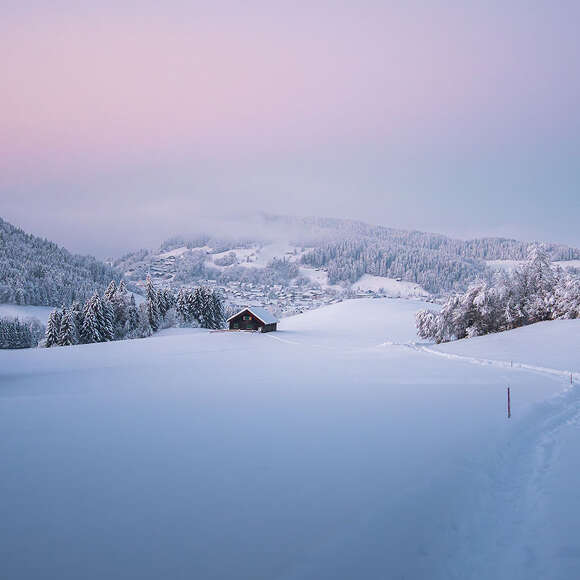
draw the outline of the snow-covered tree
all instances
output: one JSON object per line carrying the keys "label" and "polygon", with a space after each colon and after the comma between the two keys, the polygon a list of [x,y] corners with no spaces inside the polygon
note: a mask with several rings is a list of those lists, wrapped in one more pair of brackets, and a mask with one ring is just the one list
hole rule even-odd
{"label": "snow-covered tree", "polygon": [[81,331],[81,339],[83,343],[103,342],[103,338],[101,333],[102,327],[102,312],[100,317],[99,315],[100,303],[99,295],[95,293],[85,304],[83,315],[83,325]]}
{"label": "snow-covered tree", "polygon": [[126,319],[124,329],[125,327],[125,335],[130,337],[134,335],[137,330],[139,326],[139,312],[136,305],[134,296],[131,293],[127,310]]}
{"label": "snow-covered tree", "polygon": [[146,305],[149,323],[150,327],[154,332],[158,330],[160,317],[158,299],[158,294],[153,284],[151,277],[148,275],[146,279]]}
{"label": "snow-covered tree", "polygon": [[103,325],[101,330],[102,336],[104,341],[110,341],[114,339],[115,333],[115,310],[113,304],[109,299],[105,297],[101,301],[101,307],[103,315]]}
{"label": "snow-covered tree", "polygon": [[189,322],[189,312],[188,303],[187,299],[188,295],[185,289],[181,288],[178,293],[176,301],[176,311],[179,321],[184,324]]}
{"label": "snow-covered tree", "polygon": [[60,330],[61,314],[59,310],[55,308],[49,315],[46,328],[45,339],[45,345],[47,348],[58,345],[58,342]]}
{"label": "snow-covered tree", "polygon": [[30,319],[20,320],[16,318],[0,317],[0,349],[16,349],[36,347],[41,337],[44,333],[44,329],[37,319]]}
{"label": "snow-covered tree", "polygon": [[580,316],[580,279],[552,266],[548,255],[544,249],[538,246],[530,248],[528,261],[510,275],[506,274],[497,276],[491,284],[484,281],[471,285],[465,293],[449,297],[439,313],[431,312],[422,312],[417,315],[417,328],[419,336],[441,342],[506,330],[541,321],[559,318],[575,318]]}
{"label": "snow-covered tree", "polygon": [[72,309],[63,309],[58,340],[58,346],[68,346],[77,344],[78,338],[74,315]]}
{"label": "snow-covered tree", "polygon": [[70,309],[72,313],[76,330],[78,334],[82,328],[83,322],[83,309],[78,301],[74,301],[71,306]]}
{"label": "snow-covered tree", "polygon": [[117,290],[116,282],[112,279],[104,293],[103,297],[109,300],[112,300]]}

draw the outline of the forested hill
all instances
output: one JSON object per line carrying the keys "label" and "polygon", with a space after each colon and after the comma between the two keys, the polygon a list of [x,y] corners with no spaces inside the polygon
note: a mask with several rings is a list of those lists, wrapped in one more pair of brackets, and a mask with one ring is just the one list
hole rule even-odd
{"label": "forested hill", "polygon": [[[486,260],[525,260],[531,243],[507,238],[484,238],[469,240],[454,239],[443,235],[416,231],[399,230],[350,220],[309,218],[312,227],[321,232],[327,232],[327,240],[305,253],[301,258],[302,264],[326,269],[330,283],[355,282],[364,274],[386,277],[397,277],[419,284],[431,293],[443,293],[465,289],[474,279],[491,277],[492,273],[486,265]],[[560,244],[547,243],[544,248],[553,261],[580,259],[580,250]],[[279,218],[272,216],[271,220],[275,223]]]}
{"label": "forested hill", "polygon": [[71,303],[75,300],[84,301],[96,291],[102,292],[112,279],[119,280],[119,274],[111,267],[90,256],[74,255],[50,241],[28,234],[0,218],[0,303],[7,303],[54,306]]}
{"label": "forested hill", "polygon": [[[489,279],[495,274],[486,262],[501,260],[520,261],[526,259],[530,242],[501,238],[484,238],[469,240],[454,239],[440,234],[400,230],[347,219],[281,216],[261,213],[220,228],[220,232],[192,233],[186,237],[181,236],[165,241],[157,251],[143,250],[120,258],[115,263],[131,281],[142,282],[148,272],[172,285],[195,284],[210,279],[221,285],[243,282],[263,284],[326,284],[355,287],[362,276],[369,275],[415,283],[434,294],[462,291],[478,278]],[[546,250],[553,261],[580,260],[580,250],[559,244],[545,244]]]}

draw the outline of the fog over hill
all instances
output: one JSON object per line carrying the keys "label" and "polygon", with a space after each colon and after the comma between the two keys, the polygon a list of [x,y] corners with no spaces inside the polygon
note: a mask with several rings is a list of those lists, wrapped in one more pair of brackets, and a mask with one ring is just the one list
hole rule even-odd
{"label": "fog over hill", "polygon": [[[444,235],[394,229],[353,220],[313,217],[302,218],[261,213],[217,225],[209,223],[205,230],[168,239],[155,251],[141,250],[126,255],[113,262],[128,278],[137,282],[142,281],[147,273],[152,273],[169,284],[180,285],[204,279],[223,284],[234,281],[269,284],[286,284],[293,281],[303,285],[311,283],[315,285],[349,287],[366,275],[376,276],[413,283],[434,294],[464,289],[474,279],[492,276],[493,270],[487,266],[486,261],[525,259],[530,242],[501,238],[484,238],[469,240],[452,239]],[[579,259],[580,250],[560,244],[548,243],[545,247],[554,261]]]}
{"label": "fog over hill", "polygon": [[[125,278],[139,287],[149,273],[160,285],[175,288],[203,283],[221,287],[231,302],[267,303],[283,312],[300,297],[307,297],[309,308],[327,303],[346,293],[361,292],[392,296],[438,295],[465,289],[473,280],[491,278],[501,263],[511,264],[525,258],[529,242],[500,238],[461,240],[438,234],[400,230],[353,220],[315,217],[300,217],[255,213],[232,219],[206,221],[203,229],[197,226],[194,231],[165,240],[156,250],[142,249],[105,263],[90,256],[75,255],[47,240],[34,236],[0,218],[0,303],[43,305],[56,306],[84,300],[95,291],[102,292],[111,279]],[[545,245],[553,261],[569,261],[580,260],[580,250],[554,243]]]}

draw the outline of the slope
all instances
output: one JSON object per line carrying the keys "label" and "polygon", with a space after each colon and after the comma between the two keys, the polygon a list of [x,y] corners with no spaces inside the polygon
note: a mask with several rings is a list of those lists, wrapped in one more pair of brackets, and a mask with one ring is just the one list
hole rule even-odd
{"label": "slope", "polygon": [[[478,277],[491,276],[495,268],[486,267],[494,260],[520,260],[525,258],[529,242],[500,238],[485,238],[470,240],[459,240],[438,234],[394,229],[346,219],[310,218],[259,214],[245,216],[228,223],[227,234],[207,233],[176,237],[166,241],[155,251],[141,250],[118,259],[114,262],[132,281],[142,282],[148,272],[169,284],[189,284],[202,280],[213,280],[224,287],[231,282],[290,286],[298,281],[315,286],[339,286],[356,288],[385,289],[389,295],[421,295],[425,291],[436,294],[464,288]],[[580,258],[580,250],[562,244],[547,244],[547,249],[553,260],[570,260]],[[408,285],[397,283],[398,278]]]}
{"label": "slope", "polygon": [[119,280],[119,275],[114,269],[90,256],[83,256],[70,253],[65,249],[47,240],[28,234],[0,218],[0,303],[8,303],[28,305],[58,306],[62,304],[69,304],[74,300],[83,301],[96,291],[102,292],[112,279]]}
{"label": "slope", "polygon": [[[148,339],[55,349],[0,353],[0,457],[4,471],[0,483],[0,561],[10,578],[215,578],[289,579],[412,578],[566,578],[572,562],[579,524],[561,508],[573,486],[560,491],[558,519],[552,504],[528,517],[537,489],[554,490],[548,484],[530,485],[544,469],[578,478],[554,458],[538,463],[537,453],[548,453],[543,436],[576,414],[559,400],[571,394],[552,397],[564,387],[559,377],[431,355],[414,347],[414,311],[422,304],[399,300],[355,300],[282,320],[279,332],[268,335],[173,329]],[[536,559],[523,560],[533,524],[552,537],[549,554],[536,550]],[[514,393],[514,420],[505,419],[505,383],[510,382]],[[571,526],[568,540],[562,541],[565,525]],[[557,574],[537,576],[548,568]]]}

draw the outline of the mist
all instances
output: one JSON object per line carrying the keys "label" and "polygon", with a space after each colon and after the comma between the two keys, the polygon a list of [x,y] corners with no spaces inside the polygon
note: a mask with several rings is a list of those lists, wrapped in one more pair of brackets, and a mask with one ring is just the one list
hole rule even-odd
{"label": "mist", "polygon": [[34,234],[45,236],[72,250],[107,257],[158,244],[166,237],[215,228],[227,229],[255,212],[349,218],[392,227],[437,232],[459,237],[498,236],[555,241],[580,246],[579,216],[580,80],[577,64],[580,42],[576,29],[580,13],[579,4],[476,2],[462,7],[449,2],[417,3],[295,3],[282,11],[266,2],[237,3],[225,1],[204,9],[180,2],[142,4],[137,15],[128,7],[105,2],[86,10],[63,0],[54,11],[39,3],[7,3],[0,26],[0,65],[4,74],[0,105],[0,216]]}

